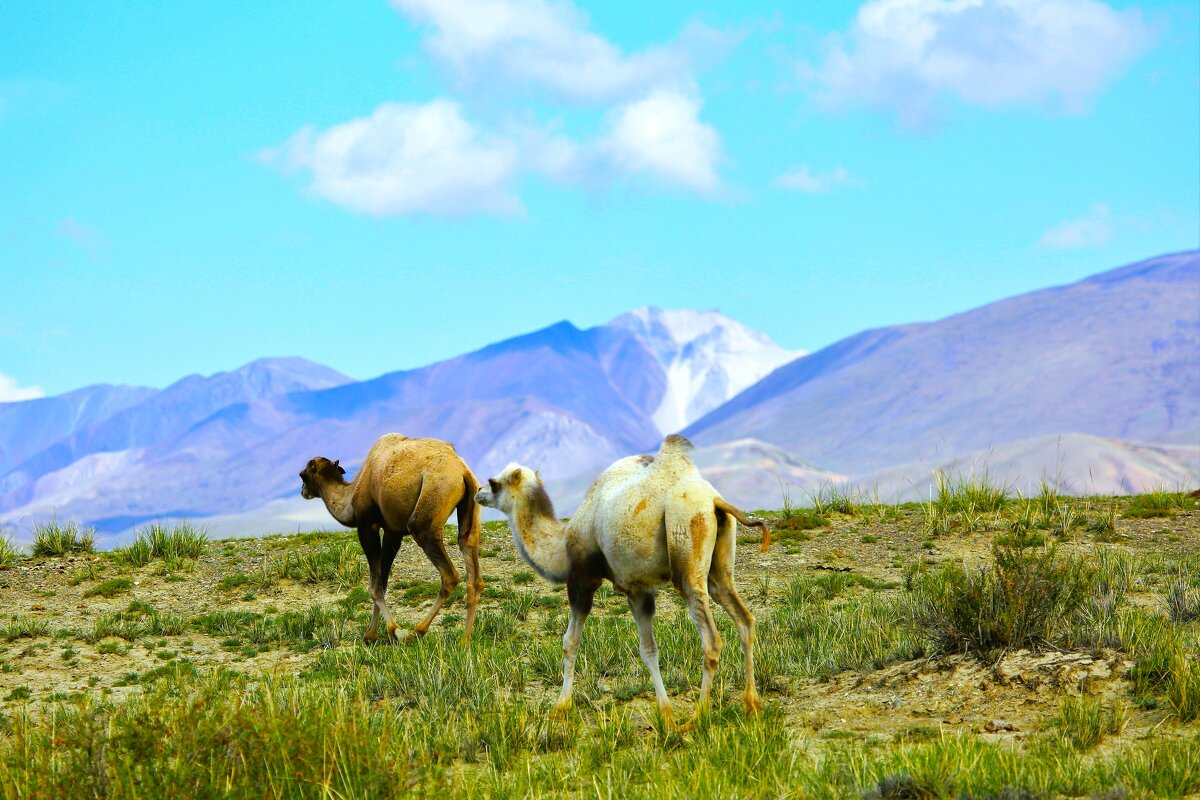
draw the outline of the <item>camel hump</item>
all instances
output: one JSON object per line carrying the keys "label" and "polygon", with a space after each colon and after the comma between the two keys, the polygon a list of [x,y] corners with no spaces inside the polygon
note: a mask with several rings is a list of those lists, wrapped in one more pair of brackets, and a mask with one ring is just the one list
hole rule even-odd
{"label": "camel hump", "polygon": [[693,450],[693,444],[685,437],[679,434],[671,434],[664,439],[659,452],[661,456],[665,456],[676,453],[687,453]]}

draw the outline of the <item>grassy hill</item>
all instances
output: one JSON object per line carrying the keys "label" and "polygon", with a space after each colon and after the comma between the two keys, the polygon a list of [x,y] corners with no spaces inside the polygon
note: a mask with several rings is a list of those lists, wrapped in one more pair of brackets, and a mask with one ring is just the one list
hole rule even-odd
{"label": "grassy hill", "polygon": [[[364,560],[350,533],[318,533],[208,542],[193,529],[147,530],[138,544],[111,553],[91,553],[78,530],[43,529],[38,557],[0,551],[0,795],[7,797],[575,797],[908,797],[1177,796],[1200,792],[1200,519],[1191,497],[1168,493],[1122,498],[1013,497],[983,484],[950,479],[928,504],[880,505],[828,488],[770,517],[776,542],[766,554],[746,545],[737,552],[738,589],[758,619],[757,667],[766,711],[747,720],[740,705],[742,661],[731,620],[715,610],[725,639],[712,712],[688,733],[670,730],[658,718],[624,597],[603,588],[583,634],[574,711],[563,720],[549,714],[560,680],[566,593],[536,578],[516,555],[505,524],[488,523],[481,552],[487,586],[472,645],[464,649],[459,594],[423,640],[368,647],[360,639],[369,619]],[[656,620],[664,678],[680,719],[690,715],[700,676],[700,641],[674,591],[663,591]],[[437,591],[435,569],[407,542],[394,569],[389,598],[398,622],[411,628]]]}

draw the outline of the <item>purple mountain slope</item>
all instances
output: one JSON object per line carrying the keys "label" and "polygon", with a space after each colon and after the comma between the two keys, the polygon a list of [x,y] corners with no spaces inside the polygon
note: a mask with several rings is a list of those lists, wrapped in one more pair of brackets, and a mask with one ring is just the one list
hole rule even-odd
{"label": "purple mountain slope", "polygon": [[33,455],[81,430],[89,429],[127,408],[136,405],[155,393],[153,389],[129,386],[95,385],[57,396],[17,402],[0,403],[0,477]]}
{"label": "purple mountain slope", "polygon": [[546,476],[573,475],[630,452],[655,446],[662,434],[654,416],[665,406],[694,418],[797,354],[779,349],[764,337],[716,313],[644,309],[597,328],[581,330],[565,322],[420,369],[391,373],[363,382],[344,382],[340,375],[317,386],[295,386],[275,380],[260,388],[256,380],[230,381],[228,375],[257,374],[255,365],[208,379],[190,378],[92,427],[78,431],[29,458],[7,476],[0,521],[23,523],[54,513],[113,531],[156,517],[235,514],[296,493],[296,471],[311,455],[326,454],[353,468],[383,431],[449,439],[480,474],[496,471],[510,460],[537,461]]}
{"label": "purple mountain slope", "polygon": [[[76,424],[58,440],[20,461],[4,462],[0,472],[0,500],[7,509],[30,501],[37,480],[43,476],[65,468],[92,454],[117,452],[171,442],[216,412],[233,404],[282,396],[290,391],[328,387],[351,380],[326,367],[299,358],[260,359],[236,370],[207,377],[189,376],[160,391],[137,390],[141,401],[112,405],[111,413],[95,412],[93,424]],[[50,401],[36,400],[14,405],[42,404]],[[98,386],[80,391],[94,394]],[[37,415],[36,407],[27,413]]]}
{"label": "purple mountain slope", "polygon": [[899,326],[863,332],[786,365],[687,429],[698,442],[714,444],[744,438],[760,439],[836,471],[859,475],[918,460],[932,462],[1009,443],[1065,433],[1083,433],[1115,440],[1200,445],[1200,252],[1164,256],[1106,272],[1074,284],[1022,295],[932,323]]}

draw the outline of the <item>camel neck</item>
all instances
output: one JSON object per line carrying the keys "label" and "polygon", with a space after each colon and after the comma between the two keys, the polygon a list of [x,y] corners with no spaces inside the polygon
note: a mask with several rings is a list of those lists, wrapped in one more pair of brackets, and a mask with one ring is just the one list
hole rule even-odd
{"label": "camel neck", "polygon": [[522,558],[544,578],[556,583],[565,583],[571,570],[567,550],[567,530],[561,521],[552,517],[518,511],[510,520],[514,542]]}
{"label": "camel neck", "polygon": [[346,527],[353,528],[357,525],[352,502],[353,492],[352,494],[353,484],[344,482],[340,483],[326,483],[321,489],[321,498],[330,514],[341,524]]}

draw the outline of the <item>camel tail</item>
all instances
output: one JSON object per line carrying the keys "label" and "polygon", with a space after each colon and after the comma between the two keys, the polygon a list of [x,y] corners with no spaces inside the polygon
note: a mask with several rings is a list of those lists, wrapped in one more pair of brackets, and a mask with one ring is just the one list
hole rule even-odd
{"label": "camel tail", "polygon": [[459,529],[458,542],[460,547],[467,542],[478,538],[482,525],[481,510],[475,500],[475,496],[479,489],[478,482],[469,471],[464,474],[464,494],[456,509]]}
{"label": "camel tail", "polygon": [[761,528],[762,538],[760,546],[760,552],[766,552],[770,545],[770,531],[766,522],[762,520],[755,520],[748,517],[740,510],[718,496],[714,502],[716,509],[732,516],[745,526]]}

